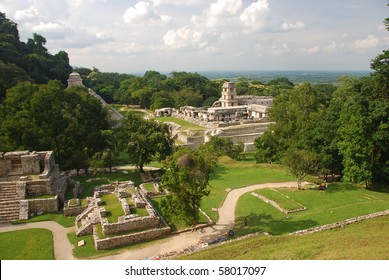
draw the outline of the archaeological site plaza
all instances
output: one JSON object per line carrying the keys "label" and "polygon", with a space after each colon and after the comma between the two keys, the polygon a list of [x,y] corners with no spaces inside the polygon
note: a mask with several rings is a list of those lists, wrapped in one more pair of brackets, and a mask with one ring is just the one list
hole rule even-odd
{"label": "archaeological site plaza", "polygon": [[224,137],[231,138],[234,144],[243,143],[246,152],[255,150],[254,140],[263,134],[263,133],[270,123],[268,116],[268,110],[272,104],[272,97],[266,96],[255,96],[237,95],[235,84],[231,82],[225,82],[222,87],[221,98],[210,107],[199,107],[185,106],[178,109],[172,108],[163,108],[155,111],[155,117],[168,116],[173,116],[207,128],[206,132],[198,132],[194,133],[189,131],[181,132],[177,124],[173,123],[169,123],[174,137],[181,141],[184,145],[194,147],[201,143],[207,142],[210,136]]}

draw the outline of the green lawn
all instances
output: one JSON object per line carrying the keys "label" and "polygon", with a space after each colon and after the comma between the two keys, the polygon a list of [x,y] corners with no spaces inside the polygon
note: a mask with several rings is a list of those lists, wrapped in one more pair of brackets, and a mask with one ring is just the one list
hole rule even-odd
{"label": "green lawn", "polygon": [[155,119],[162,122],[173,122],[179,125],[180,125],[182,130],[187,130],[185,129],[192,131],[205,131],[206,129],[206,128],[199,126],[181,119],[173,117],[159,117]]}
{"label": "green lawn", "polygon": [[[273,235],[278,235],[332,223],[353,217],[389,209],[389,193],[371,191],[363,188],[359,188],[354,185],[346,183],[339,183],[328,186],[330,187],[325,191],[311,190],[300,191],[295,189],[277,189],[282,193],[305,206],[309,209],[301,212],[285,214],[276,209],[272,206],[253,196],[249,193],[242,196],[239,200],[235,211],[236,215],[236,235],[238,236],[260,231],[266,231]],[[248,226],[244,227],[243,220],[246,216],[248,220]]]}
{"label": "green lawn", "polygon": [[44,229],[29,229],[25,230],[20,230],[9,232],[0,233],[0,260],[53,260],[55,259],[54,255],[53,238],[51,231]]}
{"label": "green lawn", "polygon": [[[141,182],[141,179],[139,175],[139,170],[127,170],[128,174],[124,174],[121,170],[114,173],[104,173],[97,176],[89,175],[75,176],[71,178],[75,180],[80,182],[83,188],[82,192],[79,196],[79,198],[93,197],[94,187],[106,184],[109,184],[118,181],[133,181],[138,187]],[[72,193],[70,189],[67,194],[67,199],[72,198]],[[93,179],[93,181],[86,182],[91,179]]]}
{"label": "green lawn", "polygon": [[120,216],[124,216],[124,212],[120,202],[118,198],[117,198],[115,194],[103,194],[105,195],[101,196],[102,205],[105,209],[107,213],[107,218],[109,223],[114,223],[118,222],[118,217]]}
{"label": "green lawn", "polygon": [[63,213],[46,213],[41,215],[35,216],[26,220],[17,221],[12,224],[30,223],[32,222],[49,221],[54,221],[61,225],[65,227],[71,227],[75,225],[75,216],[71,217],[64,216]]}
{"label": "green lawn", "polygon": [[281,207],[286,210],[290,210],[288,211],[299,209],[303,207],[305,207],[304,206],[296,202],[292,199],[286,195],[282,193],[279,189],[275,190],[276,189],[260,189],[262,190],[258,190],[255,192],[275,202]]}
{"label": "green lawn", "polygon": [[389,216],[386,216],[353,224],[341,229],[335,229],[303,236],[290,236],[286,235],[269,237],[261,235],[209,249],[181,258],[192,260],[200,259],[211,260],[231,260],[238,259],[261,260],[365,260],[389,260],[389,241],[387,237],[389,230]]}
{"label": "green lawn", "polygon": [[231,159],[222,158],[220,165],[212,175],[209,183],[211,187],[210,188],[211,193],[208,197],[204,197],[202,202],[201,207],[214,221],[217,221],[219,215],[215,212],[212,212],[212,208],[220,208],[222,205],[227,195],[226,188],[234,189],[256,184],[275,182],[294,181],[294,178],[288,174],[288,170],[281,166],[277,165],[253,164],[252,161],[237,162]]}
{"label": "green lawn", "polygon": [[144,183],[143,185],[146,190],[150,192],[154,192],[156,191],[154,187],[153,183]]}

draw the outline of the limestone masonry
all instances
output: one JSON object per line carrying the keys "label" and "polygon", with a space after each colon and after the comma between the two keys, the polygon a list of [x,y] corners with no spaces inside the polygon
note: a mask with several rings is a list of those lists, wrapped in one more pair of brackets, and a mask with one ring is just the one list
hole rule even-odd
{"label": "limestone masonry", "polygon": [[207,132],[199,132],[195,134],[181,132],[176,124],[169,124],[173,133],[173,136],[188,146],[194,147],[201,143],[207,142],[210,136],[226,137],[231,138],[234,143],[244,143],[244,151],[255,151],[254,140],[261,136],[270,123],[268,116],[268,110],[272,105],[273,97],[263,96],[239,96],[236,91],[235,84],[231,82],[224,82],[222,89],[222,97],[210,107],[199,107],[185,106],[178,109],[170,108],[163,108],[155,111],[155,116],[159,117],[164,116],[173,116],[209,129]]}
{"label": "limestone masonry", "polygon": [[37,214],[58,211],[61,203],[65,202],[65,194],[68,186],[79,187],[79,183],[74,181],[63,174],[60,174],[59,167],[55,162],[54,156],[52,151],[39,152],[21,151],[0,153],[0,223],[9,222],[28,219],[29,217]]}

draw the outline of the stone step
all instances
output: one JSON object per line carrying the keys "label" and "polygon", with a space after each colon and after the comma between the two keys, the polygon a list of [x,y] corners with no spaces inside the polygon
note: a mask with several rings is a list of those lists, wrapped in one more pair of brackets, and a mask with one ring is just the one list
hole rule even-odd
{"label": "stone step", "polygon": [[16,195],[16,191],[15,190],[11,190],[9,191],[1,191],[0,193],[0,197],[5,196],[3,195],[8,195],[12,194]]}
{"label": "stone step", "polygon": [[14,222],[19,220],[19,216],[8,216],[10,217],[6,217],[4,218],[0,217],[0,223],[9,223]]}
{"label": "stone step", "polygon": [[19,201],[15,200],[10,200],[8,201],[0,201],[0,207],[8,205],[19,205]]}
{"label": "stone step", "polygon": [[11,198],[11,197],[7,198],[0,198],[0,202],[18,202],[19,200],[18,198],[14,197]]}
{"label": "stone step", "polygon": [[12,204],[8,205],[1,205],[0,208],[0,212],[1,210],[12,209],[19,209],[19,204]]}
{"label": "stone step", "polygon": [[15,215],[19,215],[19,209],[13,209],[9,210],[1,210],[0,213],[0,217],[5,217]]}

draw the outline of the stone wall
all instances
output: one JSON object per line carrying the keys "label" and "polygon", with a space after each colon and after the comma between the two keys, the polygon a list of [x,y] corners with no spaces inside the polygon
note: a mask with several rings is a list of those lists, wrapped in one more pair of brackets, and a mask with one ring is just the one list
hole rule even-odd
{"label": "stone wall", "polygon": [[136,233],[119,236],[101,239],[98,237],[97,232],[95,226],[93,232],[95,247],[98,250],[104,250],[127,245],[143,241],[154,239],[159,237],[168,235],[171,232],[169,227],[158,228],[145,231]]}
{"label": "stone wall", "polygon": [[37,196],[54,194],[52,190],[48,180],[36,180],[32,181],[26,181],[26,192],[27,196]]}
{"label": "stone wall", "polygon": [[101,222],[104,235],[110,235],[128,231],[137,230],[148,229],[152,228],[157,227],[160,225],[160,220],[157,216],[153,215],[155,216],[149,215],[151,216],[132,218],[121,222],[113,223],[108,223],[108,221],[106,218],[102,218]]}
{"label": "stone wall", "polygon": [[194,136],[190,136],[182,133],[178,133],[177,135],[177,139],[182,142],[186,144],[194,145],[198,145],[202,143],[204,143],[204,135]]}
{"label": "stone wall", "polygon": [[309,234],[326,230],[337,228],[341,228],[350,224],[355,223],[361,221],[370,219],[387,215],[389,215],[389,210],[385,210],[385,211],[378,212],[366,215],[351,218],[343,221],[330,224],[322,226],[311,228],[304,230],[297,231],[289,234],[290,235],[302,235]]}
{"label": "stone wall", "polygon": [[19,203],[19,220],[28,220],[29,216],[29,204],[28,200],[20,200]]}
{"label": "stone wall", "polygon": [[30,199],[28,200],[29,208],[29,214],[36,213],[34,214],[39,213],[44,212],[42,213],[53,212],[57,212],[59,207],[58,199],[58,195],[53,198],[39,199]]}
{"label": "stone wall", "polygon": [[75,216],[80,214],[88,207],[86,206],[77,206],[79,207],[64,208],[64,210],[63,211],[65,216]]}

